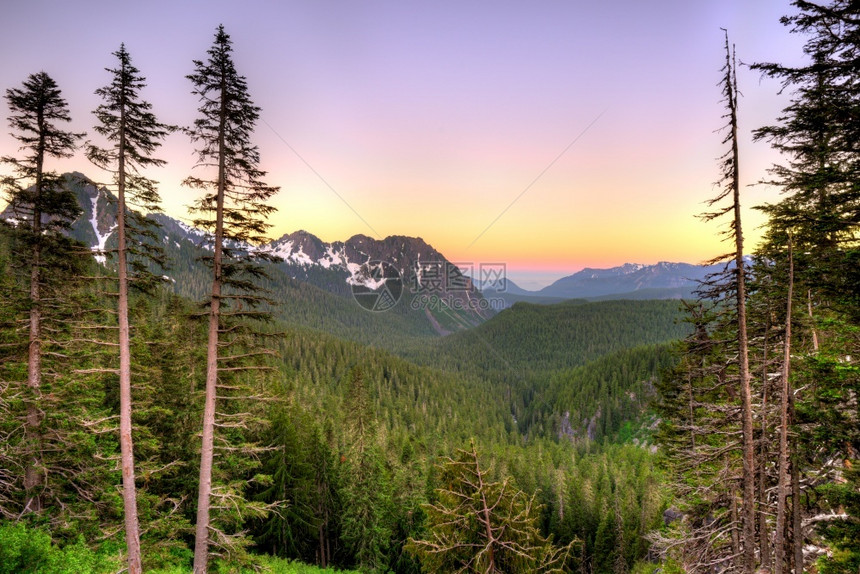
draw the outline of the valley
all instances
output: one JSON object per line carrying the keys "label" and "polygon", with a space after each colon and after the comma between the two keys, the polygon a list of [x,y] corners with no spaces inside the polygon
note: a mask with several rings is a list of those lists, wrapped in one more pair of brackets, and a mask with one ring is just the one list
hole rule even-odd
{"label": "valley", "polygon": [[[369,311],[357,303],[350,286],[361,281],[360,265],[370,260],[389,260],[401,265],[400,276],[422,269],[425,282],[433,275],[427,262],[449,265],[444,256],[419,239],[392,238],[379,242],[360,236],[342,244],[324,245],[304,231],[273,242],[265,250],[284,258],[265,267],[266,310],[273,318],[258,326],[272,355],[264,363],[272,373],[252,385],[272,402],[245,405],[269,422],[242,433],[278,454],[257,454],[258,464],[243,463],[231,471],[234,480],[263,470],[277,482],[248,494],[268,502],[291,501],[288,510],[251,526],[258,549],[302,561],[350,566],[355,559],[342,533],[351,512],[344,497],[356,477],[348,459],[357,439],[368,442],[375,470],[361,488],[372,488],[378,498],[363,512],[372,512],[380,530],[362,536],[377,536],[378,558],[397,572],[417,572],[417,562],[403,553],[402,544],[421,532],[420,506],[432,490],[438,461],[474,441],[494,478],[511,478],[527,494],[541,497],[540,520],[560,545],[581,539],[580,560],[642,560],[644,547],[629,545],[613,558],[602,549],[608,517],[600,510],[620,493],[601,481],[623,481],[629,500],[625,519],[631,540],[660,520],[663,504],[659,491],[638,482],[653,472],[651,405],[656,377],[675,362],[671,344],[688,333],[676,300],[589,302],[581,298],[553,304],[516,303],[510,308],[479,313],[454,308],[416,309],[402,300],[385,312]],[[150,268],[162,280],[153,295],[133,297],[134,344],[145,351],[134,367],[143,375],[136,397],[138,432],[150,437],[137,448],[145,465],[181,465],[168,475],[153,474],[143,494],[154,501],[192,495],[194,446],[186,441],[200,410],[199,369],[178,369],[179,365],[201,362],[194,342],[203,338],[202,324],[193,320],[196,304],[205,294],[207,234],[164,215],[153,215],[158,227],[150,241],[164,249],[165,264]],[[69,231],[92,255],[89,274],[110,276],[116,219],[115,196],[78,173],[64,176],[83,210]],[[116,399],[102,387],[103,375],[89,375],[81,382],[94,404],[73,416],[84,424]],[[458,271],[452,276],[451,291],[433,291],[439,299],[483,297]],[[190,506],[181,504],[167,527],[180,540]],[[360,438],[348,431],[357,408],[372,422]],[[605,465],[608,475],[586,477],[588,465]],[[645,515],[634,508],[642,495],[654,501]],[[588,516],[582,513],[586,489],[590,494]],[[4,265],[9,265],[11,244],[5,243]]]}
{"label": "valley", "polygon": [[[557,3],[535,7],[381,3],[333,7],[308,3],[114,4],[88,7],[18,3],[4,8],[9,24],[0,38],[6,124],[0,151],[0,574],[436,574],[856,574],[860,569],[860,43],[860,12],[856,3],[794,1],[774,18],[772,5],[673,5]],[[153,88],[132,61],[131,47],[153,74]],[[207,51],[197,41],[216,26]]]}

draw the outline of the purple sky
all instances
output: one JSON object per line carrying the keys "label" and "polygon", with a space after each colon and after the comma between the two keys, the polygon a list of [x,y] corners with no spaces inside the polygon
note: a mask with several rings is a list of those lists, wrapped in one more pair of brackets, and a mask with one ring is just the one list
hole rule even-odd
{"label": "purple sky", "polygon": [[[272,236],[304,228],[330,242],[362,232],[371,236],[397,234],[421,236],[454,261],[507,262],[510,277],[529,286],[588,267],[666,260],[700,261],[724,250],[715,242],[716,227],[696,221],[717,177],[722,107],[717,84],[724,55],[721,27],[728,28],[742,61],[800,62],[802,38],[788,34],[778,18],[791,11],[786,2],[706,1],[526,2],[163,2],[60,2],[5,0],[0,38],[0,90],[19,86],[27,75],[44,69],[57,81],[70,104],[75,129],[92,132],[93,91],[109,81],[103,68],[115,64],[111,54],[123,41],[149,84],[144,94],[163,121],[188,125],[195,119],[197,106],[185,77],[210,46],[216,26],[222,22],[234,41],[236,65],[263,111],[256,137],[270,183],[281,186]],[[766,144],[750,144],[748,131],[772,121],[786,101],[775,96],[779,86],[741,69],[742,172],[748,185],[762,178],[774,157]],[[178,185],[193,166],[192,146],[183,135],[174,135],[159,154],[171,164],[157,173],[167,213],[181,218],[194,195]],[[744,190],[746,206],[776,198],[775,191],[758,186]],[[102,177],[85,159],[77,158],[55,166]],[[754,242],[761,219],[747,211],[747,236]],[[0,154],[15,153],[6,128],[0,136]]]}

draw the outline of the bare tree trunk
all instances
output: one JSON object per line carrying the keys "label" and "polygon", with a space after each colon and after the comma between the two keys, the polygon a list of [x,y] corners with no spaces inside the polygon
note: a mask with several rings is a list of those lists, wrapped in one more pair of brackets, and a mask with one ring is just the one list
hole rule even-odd
{"label": "bare tree trunk", "polygon": [[[800,477],[799,458],[797,438],[795,436],[792,441],[791,479],[792,495],[793,545],[795,561],[795,574],[802,574],[804,565],[803,548],[804,539],[802,528],[802,514],[800,504]],[[793,393],[789,395],[789,418],[792,423],[795,419],[795,404]]]}
{"label": "bare tree trunk", "polygon": [[320,565],[324,570],[327,566],[327,562],[325,542],[325,529],[327,525],[327,518],[323,503],[324,483],[317,477],[317,494],[319,498],[317,511],[323,518],[320,522],[318,529],[319,547]]}
{"label": "bare tree trunk", "polygon": [[492,509],[486,498],[485,487],[483,483],[484,474],[481,470],[477,451],[473,442],[471,446],[470,454],[474,461],[475,475],[477,482],[476,486],[481,498],[480,503],[476,513],[479,524],[483,526],[484,530],[483,534],[486,538],[485,546],[487,550],[488,563],[484,572],[487,574],[494,574],[498,571],[495,565],[495,557],[494,552],[497,541],[493,530],[491,516]]}
{"label": "bare tree trunk", "polygon": [[[27,512],[40,513],[43,507],[40,489],[44,485],[46,478],[41,455],[41,432],[40,428],[43,414],[39,405],[42,371],[41,359],[42,355],[41,344],[42,322],[41,307],[41,242],[42,233],[41,224],[41,198],[43,182],[43,166],[45,142],[44,137],[44,128],[40,130],[40,141],[37,149],[35,195],[33,203],[33,219],[32,224],[33,242],[29,293],[30,297],[28,355],[28,376],[27,381],[29,400],[27,410],[25,431],[29,450],[26,454],[28,460],[25,467],[24,486],[26,499],[22,514]],[[40,112],[39,123],[40,129],[44,122]]]}
{"label": "bare tree trunk", "polygon": [[755,508],[755,444],[754,444],[748,345],[744,256],[744,244],[741,221],[741,211],[739,185],[739,152],[738,147],[737,88],[735,66],[726,38],[727,58],[727,74],[726,83],[730,116],[732,169],[731,178],[734,218],[733,226],[735,242],[735,262],[737,278],[737,288],[736,293],[739,352],[739,372],[742,407],[743,461],[743,500],[742,504],[744,571],[750,574],[755,571],[755,523],[756,519]]}
{"label": "bare tree trunk", "polygon": [[477,454],[476,456],[476,463],[477,473],[481,495],[482,511],[482,521],[485,527],[485,533],[487,537],[487,553],[489,561],[487,567],[486,572],[491,573],[496,573],[494,553],[495,539],[492,529],[492,525],[490,517],[490,509],[486,498],[482,481],[482,476],[480,470],[477,466]]}
{"label": "bare tree trunk", "polygon": [[[29,389],[29,399],[26,418],[26,433],[30,450],[27,454],[28,462],[25,468],[24,485],[26,496],[24,511],[37,513],[42,510],[42,502],[39,487],[44,485],[44,472],[41,457],[41,430],[42,412],[37,402],[39,398],[41,383],[41,332],[40,281],[41,247],[37,238],[33,246],[30,285],[29,340],[28,353],[28,374],[27,385]],[[34,216],[40,218],[41,214],[37,212]],[[34,225],[34,229],[38,229],[39,225]]]}
{"label": "bare tree trunk", "polygon": [[770,329],[770,310],[768,309],[765,321],[762,361],[762,396],[761,419],[760,451],[758,468],[759,480],[758,497],[759,549],[761,565],[764,570],[770,571],[772,566],[770,540],[766,510],[767,506],[766,494],[767,488],[767,477],[766,466],[767,458],[768,396],[768,347],[769,343],[768,336]]}
{"label": "bare tree trunk", "polygon": [[789,270],[784,343],[784,351],[781,378],[780,419],[779,442],[777,509],[776,528],[774,544],[775,552],[775,563],[774,574],[782,574],[786,569],[785,541],[786,519],[786,508],[789,484],[788,420],[789,416],[789,405],[791,386],[789,381],[790,371],[791,325],[793,289],[794,280],[792,243],[789,238]]}
{"label": "bare tree trunk", "polygon": [[690,432],[690,446],[691,452],[695,452],[696,448],[696,439],[694,422],[695,420],[695,409],[692,375],[688,377],[687,384],[688,417],[688,421]]}
{"label": "bare tree trunk", "polygon": [[216,224],[213,259],[213,278],[210,303],[207,356],[207,366],[204,410],[202,428],[201,460],[194,560],[193,574],[206,574],[208,567],[208,558],[211,485],[214,451],[215,412],[218,374],[218,345],[220,321],[220,303],[222,276],[222,268],[223,218],[226,182],[226,169],[225,146],[226,98],[225,89],[222,85],[221,104],[221,120],[219,128],[219,159],[217,191]]}
{"label": "bare tree trunk", "polygon": [[327,567],[325,552],[325,545],[323,529],[325,524],[321,522],[318,527],[318,536],[319,548],[318,552],[319,562],[320,567],[324,569]]}
{"label": "bare tree trunk", "polygon": [[737,499],[735,495],[734,487],[730,490],[731,502],[730,511],[733,525],[731,532],[732,555],[734,556],[734,562],[739,569],[742,567],[741,542],[739,533],[741,529],[739,522],[737,503]]}
{"label": "bare tree trunk", "polygon": [[792,510],[793,534],[792,543],[794,554],[795,574],[802,574],[804,565],[803,548],[804,539],[802,529],[802,514],[800,504],[800,496],[799,473],[796,441],[792,441],[794,454],[791,467],[792,505]]}
{"label": "bare tree trunk", "polygon": [[810,320],[813,348],[813,352],[817,353],[819,349],[819,343],[817,329],[815,328],[813,312],[812,298],[812,294],[811,289],[807,289],[807,305],[808,315]]}
{"label": "bare tree trunk", "polygon": [[117,216],[118,238],[118,295],[120,406],[120,439],[123,489],[124,520],[128,560],[128,574],[140,574],[142,570],[139,525],[137,507],[132,429],[131,367],[129,314],[128,303],[128,280],[125,214],[126,210],[125,199],[125,112],[124,107],[121,111],[121,124],[118,156],[118,211]]}
{"label": "bare tree trunk", "polygon": [[[218,343],[220,316],[220,295],[221,291],[220,268],[221,251],[220,242],[216,238],[215,249],[215,277],[212,287],[209,318],[207,357],[207,370],[205,388],[205,399],[202,426],[201,464],[200,469],[194,567],[194,574],[206,574],[208,565],[208,556],[211,484],[214,453],[214,428],[218,370],[217,366],[218,356]],[[223,203],[223,198],[219,192],[219,205]]]}

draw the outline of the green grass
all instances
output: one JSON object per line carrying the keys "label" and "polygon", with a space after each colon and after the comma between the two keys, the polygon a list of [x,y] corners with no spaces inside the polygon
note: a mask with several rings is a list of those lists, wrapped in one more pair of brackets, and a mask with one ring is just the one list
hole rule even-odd
{"label": "green grass", "polygon": [[349,570],[337,570],[330,568],[321,568],[314,566],[288,560],[280,559],[266,556],[261,564],[273,574],[333,574],[337,573],[342,574],[359,574],[359,571]]}
{"label": "green grass", "polygon": [[[273,574],[359,574],[358,571],[337,570],[330,568],[321,568],[299,562],[267,556],[260,556],[259,564],[262,568],[262,572]],[[258,574],[260,570],[244,569],[232,569],[214,564],[211,569],[213,572],[243,574]],[[151,570],[147,574],[191,574],[191,569],[183,567],[174,567],[167,569]]]}
{"label": "green grass", "polygon": [[[49,534],[42,529],[30,527],[22,523],[0,523],[0,574],[113,574],[122,568],[120,557],[115,552],[95,551],[88,547],[82,539],[61,547],[52,542]],[[263,572],[274,574],[358,574],[358,572],[319,568],[315,566],[269,556],[257,556]],[[224,564],[215,563],[211,569],[214,574],[258,574],[261,570],[234,568]],[[168,568],[148,570],[148,574],[192,574],[190,567],[174,566]]]}
{"label": "green grass", "polygon": [[93,574],[112,573],[118,571],[119,561],[116,556],[98,553],[87,547],[82,538],[74,543],[61,548],[53,544],[48,533],[39,529],[29,528],[22,523],[0,525],[0,574]]}

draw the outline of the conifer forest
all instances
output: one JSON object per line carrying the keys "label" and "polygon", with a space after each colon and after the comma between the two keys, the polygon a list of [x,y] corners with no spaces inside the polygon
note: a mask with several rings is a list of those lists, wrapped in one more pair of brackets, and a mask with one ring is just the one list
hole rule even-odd
{"label": "conifer forest", "polygon": [[[700,216],[721,226],[723,253],[712,253],[713,271],[685,298],[599,297],[544,301],[529,298],[472,314],[451,303],[436,312],[401,301],[383,313],[363,307],[348,267],[299,265],[270,247],[276,193],[255,139],[262,111],[226,21],[188,65],[187,91],[197,104],[181,127],[162,120],[147,96],[157,91],[125,44],[106,55],[96,109],[73,109],[50,74],[38,70],[3,90],[5,133],[19,151],[0,160],[0,573],[442,573],[719,574],[860,573],[860,10],[855,2],[794,0],[782,21],[784,32],[802,38],[803,51],[786,62],[748,62],[729,28],[713,51],[713,98],[722,104],[724,129],[702,136],[720,140],[724,154],[713,162],[714,185]],[[182,140],[197,164],[182,184],[194,217],[182,224],[162,210],[162,190],[151,172],[167,163],[161,147],[169,138]],[[753,183],[779,188],[777,200],[756,206],[767,221],[761,243],[746,243],[741,208]],[[744,90],[780,90],[788,102],[773,125],[751,126],[745,119]],[[746,180],[744,132],[779,155],[764,181]],[[747,66],[762,78],[760,85],[738,85],[738,67]],[[426,243],[396,237],[401,260]],[[57,171],[59,159],[83,157],[76,172]],[[92,124],[85,134],[70,129],[70,119],[86,115]],[[466,298],[489,301],[467,280]]]}

